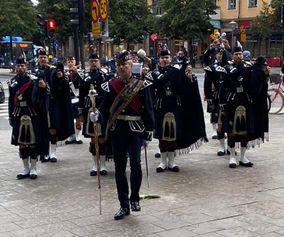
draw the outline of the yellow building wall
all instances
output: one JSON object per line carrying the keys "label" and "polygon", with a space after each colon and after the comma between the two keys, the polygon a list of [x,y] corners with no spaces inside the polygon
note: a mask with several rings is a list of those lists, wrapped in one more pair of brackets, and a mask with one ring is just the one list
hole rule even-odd
{"label": "yellow building wall", "polygon": [[[217,4],[220,8],[221,20],[224,21],[228,20],[245,19],[251,19],[256,17],[260,12],[263,6],[262,0],[258,0],[257,7],[248,7],[249,0],[236,0],[236,8],[234,9],[228,9],[228,0],[217,0]],[[264,0],[268,3],[272,2],[270,1],[272,0]]]}

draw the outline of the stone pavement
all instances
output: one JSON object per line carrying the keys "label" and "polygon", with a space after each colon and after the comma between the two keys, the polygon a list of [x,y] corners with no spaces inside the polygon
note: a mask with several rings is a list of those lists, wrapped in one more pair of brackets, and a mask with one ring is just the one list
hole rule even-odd
{"label": "stone pavement", "polygon": [[[39,176],[37,180],[17,180],[16,175],[21,167],[21,162],[18,157],[17,148],[10,145],[10,130],[0,130],[0,169],[0,237],[32,237],[36,236],[45,237],[97,236],[104,237],[131,237],[135,236],[158,237],[189,237],[193,236],[204,237],[241,237],[250,236],[277,237],[284,236],[284,164],[283,160],[284,148],[284,128],[283,124],[284,115],[270,116],[271,133],[270,142],[262,144],[260,148],[256,148],[248,151],[248,156],[255,164],[253,168],[238,167],[234,169],[228,169],[228,156],[216,157],[217,141],[210,139],[209,143],[203,144],[200,148],[183,157],[178,157],[177,161],[181,169],[179,173],[166,172],[158,174],[154,171],[160,160],[154,157],[158,141],[151,142],[148,149],[150,188],[147,187],[144,154],[142,154],[144,177],[140,194],[157,194],[161,198],[141,201],[142,212],[132,213],[123,220],[116,221],[112,218],[118,207],[116,193],[113,162],[108,163],[109,175],[101,178],[102,188],[102,215],[99,215],[99,194],[96,177],[90,177],[91,160],[88,150],[88,141],[84,140],[84,145],[69,145],[58,148],[59,163],[39,163]],[[208,125],[208,135],[212,132]]]}

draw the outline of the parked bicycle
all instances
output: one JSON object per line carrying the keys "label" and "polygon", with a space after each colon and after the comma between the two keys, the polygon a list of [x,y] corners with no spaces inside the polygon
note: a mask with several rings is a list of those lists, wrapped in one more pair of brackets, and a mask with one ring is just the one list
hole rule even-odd
{"label": "parked bicycle", "polygon": [[279,74],[274,74],[270,76],[271,82],[271,86],[268,90],[268,94],[270,98],[271,102],[269,114],[277,114],[281,112],[284,106],[284,84]]}

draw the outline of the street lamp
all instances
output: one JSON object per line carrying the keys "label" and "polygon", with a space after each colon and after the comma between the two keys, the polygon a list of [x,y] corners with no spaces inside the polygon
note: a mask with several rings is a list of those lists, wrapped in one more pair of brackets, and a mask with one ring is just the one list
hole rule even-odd
{"label": "street lamp", "polygon": [[233,21],[230,21],[229,24],[231,27],[232,31],[232,35],[231,44],[233,46],[231,46],[233,50],[234,44],[234,31],[237,25],[237,22]]}

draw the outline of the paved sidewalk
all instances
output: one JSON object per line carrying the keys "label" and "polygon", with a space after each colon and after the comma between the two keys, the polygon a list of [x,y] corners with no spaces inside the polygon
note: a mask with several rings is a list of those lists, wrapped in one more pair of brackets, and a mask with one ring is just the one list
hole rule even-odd
{"label": "paved sidewalk", "polygon": [[[248,156],[256,165],[252,168],[239,167],[235,169],[228,169],[228,156],[222,157],[216,157],[217,142],[213,140],[184,157],[178,157],[177,161],[181,169],[179,173],[166,172],[158,174],[154,171],[160,160],[153,157],[156,151],[157,141],[151,143],[148,149],[150,188],[147,187],[144,157],[143,162],[144,178],[140,194],[158,194],[161,198],[141,201],[142,211],[137,213],[132,213],[123,220],[114,221],[113,216],[118,208],[112,161],[108,163],[109,175],[101,178],[102,188],[102,215],[99,215],[99,195],[96,177],[90,177],[91,159],[88,149],[88,141],[84,139],[84,144],[63,146],[58,149],[59,163],[39,163],[39,176],[37,180],[17,180],[16,175],[21,167],[16,148],[10,145],[10,130],[0,130],[0,165],[1,169],[0,178],[0,237],[31,237],[35,236],[46,237],[65,237],[78,236],[91,237],[95,236],[106,237],[128,236],[165,237],[171,236],[180,237],[196,236],[201,237],[216,237],[253,236],[276,237],[284,236],[284,164],[283,160],[284,148],[284,128],[283,124],[284,115],[271,116],[271,138],[269,143],[262,144],[261,147],[248,151]],[[209,126],[207,134],[212,134]]]}

